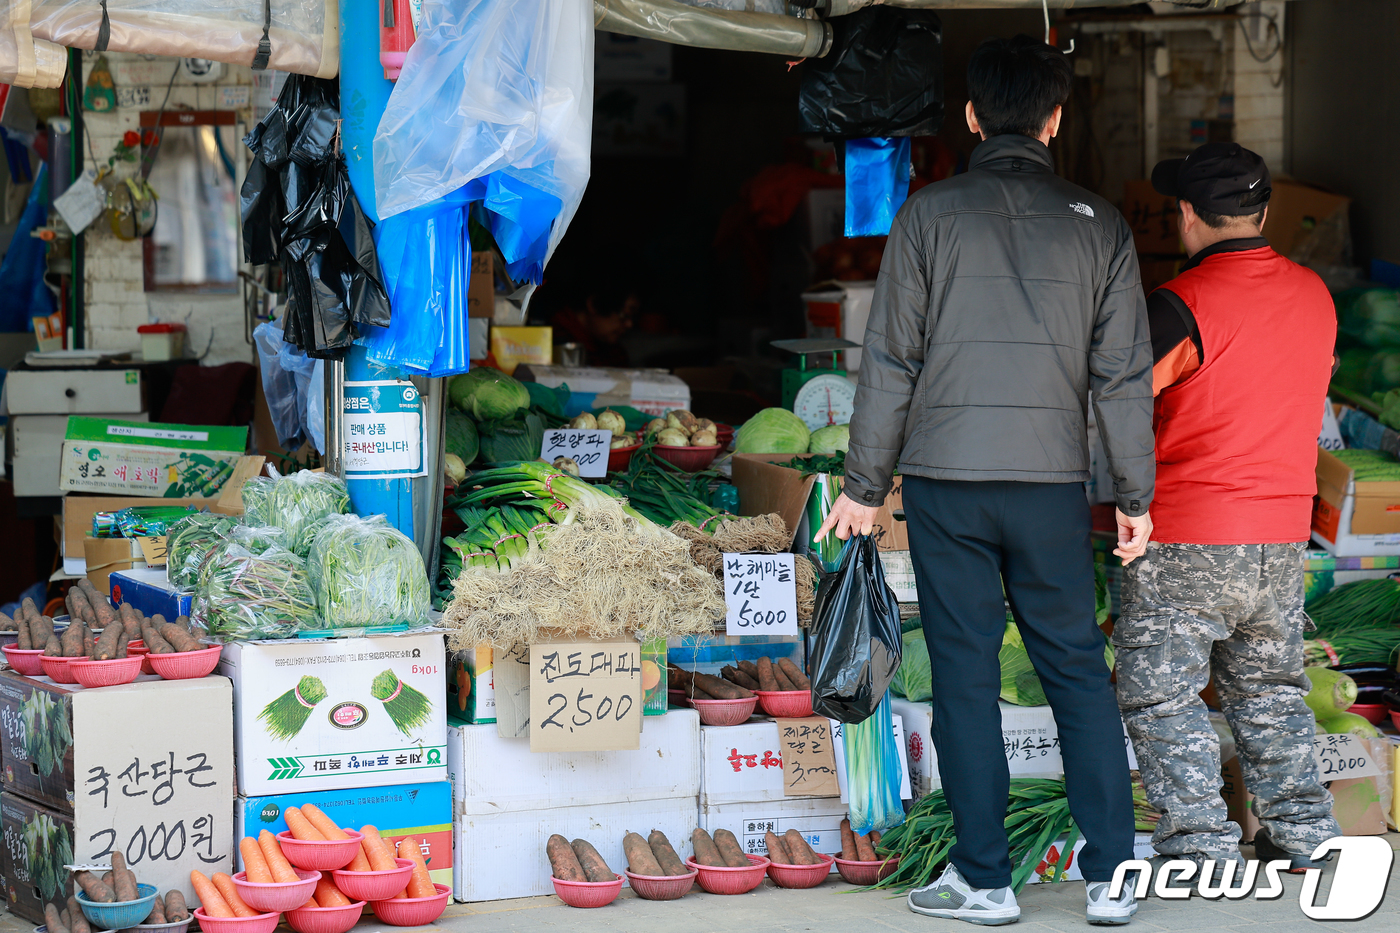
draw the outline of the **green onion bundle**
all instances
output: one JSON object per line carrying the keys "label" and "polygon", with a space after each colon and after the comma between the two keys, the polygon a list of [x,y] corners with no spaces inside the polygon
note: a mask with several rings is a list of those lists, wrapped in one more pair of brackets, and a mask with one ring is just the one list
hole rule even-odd
{"label": "green onion bundle", "polygon": [[708,504],[711,482],[721,477],[714,471],[687,472],[665,460],[655,457],[652,451],[656,442],[656,434],[644,439],[642,448],[633,453],[627,472],[616,472],[609,475],[609,487],[626,498],[633,507],[655,524],[666,527],[681,521],[706,531],[724,513]]}
{"label": "green onion bundle", "polygon": [[905,818],[899,792],[901,770],[898,749],[894,738],[889,696],[887,692],[875,713],[859,723],[848,723],[841,725],[846,768],[850,823],[855,832],[864,834],[874,830],[883,832],[899,825]]}
{"label": "green onion bundle", "polygon": [[1400,461],[1390,454],[1377,450],[1353,449],[1346,449],[1333,452],[1334,456],[1341,460],[1353,470],[1353,480],[1364,482],[1372,481],[1376,482],[1395,481],[1400,480]]}
{"label": "green onion bundle", "polygon": [[244,509],[244,518],[247,523],[265,525],[270,523],[269,510],[269,502],[276,480],[260,476],[247,479],[241,489],[241,499]]}
{"label": "green onion bundle", "polygon": [[271,488],[265,504],[261,507],[264,512],[265,524],[287,531],[287,548],[299,556],[305,557],[322,521],[332,515],[348,513],[349,509],[348,491],[344,481],[332,474],[303,470],[277,479]]}
{"label": "green onion bundle", "polygon": [[328,627],[368,627],[409,623],[415,625],[426,623],[429,606],[429,587],[421,556],[413,541],[378,515],[367,519],[352,515],[333,515],[324,519],[311,543],[307,561],[310,583],[322,618]]}
{"label": "green onion bundle", "polygon": [[92,527],[93,536],[100,538],[124,537],[128,538],[165,536],[173,524],[197,512],[194,506],[159,505],[130,507],[114,512],[94,512]]}
{"label": "green onion bundle", "polygon": [[1321,635],[1392,626],[1400,619],[1400,583],[1390,579],[1373,579],[1342,584],[1309,602],[1305,608]]}
{"label": "green onion bundle", "polygon": [[1337,667],[1344,664],[1361,663],[1393,664],[1400,653],[1400,628],[1389,626],[1368,630],[1352,630],[1304,640],[1305,665],[1311,667]]}
{"label": "green onion bundle", "polygon": [[234,528],[240,524],[239,519],[231,516],[208,512],[201,512],[187,516],[172,526],[167,536],[167,569],[169,582],[177,588],[193,588],[197,583],[199,566],[208,555],[225,541]]}
{"label": "green onion bundle", "polygon": [[293,637],[299,631],[322,628],[304,560],[285,548],[272,546],[256,555],[234,540],[215,550],[201,567],[199,584],[191,613],[193,619],[204,626],[210,634],[228,640],[238,640]]}

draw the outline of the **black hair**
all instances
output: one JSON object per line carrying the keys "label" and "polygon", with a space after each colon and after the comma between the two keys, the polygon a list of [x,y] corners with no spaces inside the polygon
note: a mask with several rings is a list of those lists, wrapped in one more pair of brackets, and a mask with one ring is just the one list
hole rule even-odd
{"label": "black hair", "polygon": [[1072,69],[1061,51],[1037,39],[1024,35],[1018,35],[1009,40],[997,38],[987,39],[974,52],[968,65],[968,87],[971,103],[982,131],[988,137],[1006,134],[1015,134],[1036,138],[1043,132],[1055,109],[1068,99],[1072,83]]}
{"label": "black hair", "polygon": [[1271,196],[1271,187],[1264,187],[1257,190],[1248,192],[1240,197],[1240,208],[1259,207],[1258,211],[1250,214],[1234,215],[1223,215],[1198,208],[1192,203],[1193,209],[1198,217],[1211,229],[1222,229],[1233,222],[1248,221],[1255,226],[1262,225],[1263,213]]}

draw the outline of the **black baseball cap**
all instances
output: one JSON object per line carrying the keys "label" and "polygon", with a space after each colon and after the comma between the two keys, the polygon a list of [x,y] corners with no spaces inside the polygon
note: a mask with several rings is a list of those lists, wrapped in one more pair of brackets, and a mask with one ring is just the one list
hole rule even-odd
{"label": "black baseball cap", "polygon": [[[1243,216],[1258,213],[1267,202],[1271,193],[1271,177],[1263,158],[1235,143],[1207,143],[1184,158],[1169,159],[1159,162],[1153,170],[1151,180],[1154,190],[1161,194],[1176,197],[1190,202],[1194,208],[1225,216]],[[1249,206],[1243,206],[1247,198]]]}

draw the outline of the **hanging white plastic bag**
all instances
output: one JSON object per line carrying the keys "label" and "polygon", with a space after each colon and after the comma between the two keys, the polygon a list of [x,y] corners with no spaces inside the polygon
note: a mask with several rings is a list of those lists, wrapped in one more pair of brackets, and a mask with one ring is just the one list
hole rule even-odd
{"label": "hanging white plastic bag", "polygon": [[34,39],[30,28],[31,0],[0,0],[0,83],[27,88],[55,88],[61,85],[67,67],[67,50],[51,42]]}
{"label": "hanging white plastic bag", "polygon": [[328,78],[339,74],[339,28],[337,0],[272,0],[266,9],[263,2],[230,3],[225,0],[106,0],[105,4],[86,0],[32,0],[30,27],[34,36],[67,47],[206,59]]}
{"label": "hanging white plastic bag", "polygon": [[489,226],[503,251],[512,279],[539,283],[544,265],[576,210],[588,180],[593,98],[593,4],[588,0],[424,0],[415,41],[381,119],[374,142],[374,169],[378,211],[382,219],[428,204],[473,183],[471,199],[484,201]]}

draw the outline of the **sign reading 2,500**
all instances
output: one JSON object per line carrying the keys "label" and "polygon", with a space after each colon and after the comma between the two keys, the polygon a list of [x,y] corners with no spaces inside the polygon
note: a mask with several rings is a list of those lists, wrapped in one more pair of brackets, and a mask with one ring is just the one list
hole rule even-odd
{"label": "sign reading 2,500", "polygon": [[[134,866],[144,861],[177,861],[189,850],[203,863],[216,864],[229,858],[227,853],[215,853],[213,836],[214,820],[210,813],[194,819],[188,831],[183,819],[169,826],[163,821],[150,828],[143,825],[134,830],[121,850],[128,865]],[[104,829],[90,836],[89,841],[96,850],[89,856],[88,861],[101,862],[108,859],[119,843],[117,829]]]}
{"label": "sign reading 2,500", "polygon": [[[548,696],[550,715],[540,723],[540,729],[553,726],[573,732],[596,722],[605,722],[610,715],[615,721],[622,721],[633,708],[634,701],[630,694],[623,694],[615,699],[605,694],[594,703],[595,694],[585,692],[586,687],[581,687],[572,701],[564,692]],[[568,713],[567,718],[559,720]]]}

